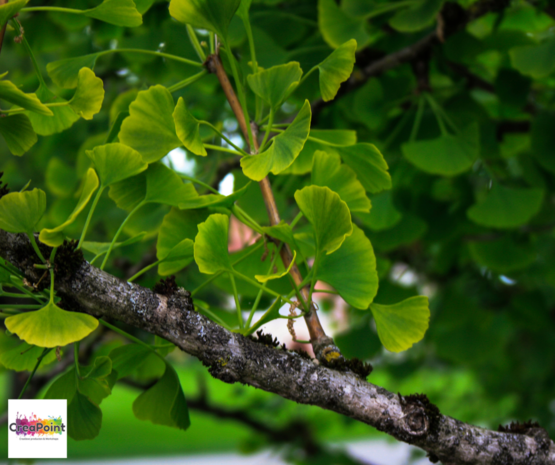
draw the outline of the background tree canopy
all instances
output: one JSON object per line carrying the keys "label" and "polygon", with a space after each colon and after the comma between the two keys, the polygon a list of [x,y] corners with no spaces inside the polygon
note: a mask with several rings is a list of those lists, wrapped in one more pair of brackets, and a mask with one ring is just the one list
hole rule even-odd
{"label": "background tree canopy", "polygon": [[[553,437],[555,430],[555,272],[555,204],[555,3],[547,0],[374,1],[356,0],[75,0],[71,1],[0,1],[0,24],[7,23],[1,51],[0,188],[0,312],[5,331],[0,338],[5,398],[28,397],[68,398],[69,416],[82,426],[70,428],[70,457],[183,452],[236,447],[247,452],[278,444],[292,463],[350,463],[355,460],[327,443],[379,434],[359,421],[311,406],[298,406],[285,398],[345,412],[278,386],[278,380],[253,381],[230,359],[209,348],[220,326],[243,349],[256,340],[280,354],[282,344],[314,354],[323,367],[364,378],[375,367],[367,381],[396,393],[424,392],[443,414],[492,429],[511,420],[535,420]],[[214,322],[194,345],[171,324],[151,315],[157,307],[148,298],[196,312]],[[449,463],[445,450],[377,425],[400,440],[419,445],[434,458]],[[155,441],[144,448],[112,437],[123,426]],[[97,295],[78,286],[111,275],[141,286],[106,280]],[[278,342],[258,332],[268,322],[283,330]],[[79,253],[107,274],[82,264]],[[221,381],[246,383],[275,394]],[[407,415],[406,398],[396,405]],[[284,352],[290,361],[302,357]],[[325,321],[325,335],[316,315]]]}

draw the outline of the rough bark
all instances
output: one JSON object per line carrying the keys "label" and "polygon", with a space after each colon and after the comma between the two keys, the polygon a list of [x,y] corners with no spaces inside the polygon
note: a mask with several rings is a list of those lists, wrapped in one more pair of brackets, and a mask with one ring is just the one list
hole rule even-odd
{"label": "rough bark", "polygon": [[[183,350],[199,359],[214,377],[228,383],[238,382],[259,388],[297,402],[321,407],[361,421],[402,441],[419,447],[428,452],[432,460],[440,459],[444,464],[543,465],[555,465],[555,445],[542,428],[532,427],[525,430],[525,434],[495,432],[467,424],[444,415],[423,396],[400,396],[364,380],[354,373],[327,368],[294,352],[269,347],[238,334],[230,332],[194,311],[193,302],[188,292],[182,289],[169,296],[160,295],[136,284],[123,281],[82,261],[74,275],[56,280],[57,293],[71,310],[88,313],[97,317],[113,318],[160,336],[174,343]],[[37,279],[37,272],[27,264],[32,253],[27,236],[8,233],[0,230],[0,256],[19,268],[32,282]]]}

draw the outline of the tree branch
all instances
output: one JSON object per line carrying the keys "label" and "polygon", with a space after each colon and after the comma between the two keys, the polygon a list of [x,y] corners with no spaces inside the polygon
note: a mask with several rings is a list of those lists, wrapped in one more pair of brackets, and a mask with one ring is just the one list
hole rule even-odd
{"label": "tree branch", "polygon": [[[72,277],[56,279],[56,290],[63,300],[72,310],[116,319],[164,338],[200,360],[214,377],[228,383],[240,382],[300,403],[313,405],[345,415],[374,427],[402,441],[419,447],[444,463],[469,464],[502,464],[555,465],[555,445],[542,428],[528,428],[525,434],[495,432],[473,426],[443,415],[422,396],[402,397],[363,380],[355,374],[330,369],[290,351],[271,348],[219,326],[195,311],[190,294],[182,289],[169,296],[159,295],[136,284],[125,282],[83,261]],[[13,234],[0,230],[0,255],[22,271],[30,281],[37,279],[37,270],[28,266],[33,251],[25,234]]]}

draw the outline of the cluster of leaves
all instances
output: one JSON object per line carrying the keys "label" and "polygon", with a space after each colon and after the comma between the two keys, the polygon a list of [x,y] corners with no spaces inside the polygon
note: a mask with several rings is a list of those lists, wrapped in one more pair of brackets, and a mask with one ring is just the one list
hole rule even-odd
{"label": "cluster of leaves", "polygon": [[[328,284],[351,308],[370,312],[349,311],[351,325],[336,341],[346,356],[369,358],[380,354],[381,344],[394,353],[405,350],[423,338],[430,314],[427,297],[417,295],[422,288],[437,288],[430,337],[394,372],[401,378],[415,373],[427,358],[473,368],[493,392],[520,392],[531,383],[537,383],[540,395],[512,404],[513,414],[522,411],[544,418],[553,374],[544,355],[555,353],[548,329],[552,329],[553,277],[548,265],[555,252],[552,239],[553,140],[553,19],[528,4],[514,5],[500,16],[487,15],[448,37],[435,54],[418,58],[424,66],[403,65],[366,82],[313,117],[310,101],[331,101],[358,64],[353,77],[359,79],[368,56],[380,56],[414,43],[433,28],[444,2],[436,0],[381,2],[320,0],[316,2],[221,0],[170,1],[130,0],[81,1],[78,10],[55,6],[26,8],[26,0],[15,0],[0,7],[0,18],[22,35],[21,46],[4,44],[3,53],[14,81],[0,80],[0,99],[12,104],[0,120],[0,131],[10,152],[32,162],[21,163],[6,153],[4,171],[11,186],[43,178],[45,190],[24,188],[0,198],[0,229],[27,234],[37,253],[37,265],[51,274],[51,292],[33,292],[9,264],[1,261],[0,281],[34,300],[33,304],[1,306],[7,329],[22,340],[6,336],[0,362],[9,369],[33,370],[39,356],[44,366],[56,359],[51,348],[98,336],[97,319],[61,309],[54,288],[55,251],[67,237],[77,238],[88,259],[115,274],[123,273],[113,255],[138,261],[155,245],[156,259],[128,279],[155,280],[149,271],[155,267],[159,276],[173,275],[193,293],[196,309],[229,329],[249,335],[271,320],[283,318],[279,308],[299,294],[271,238],[288,245],[312,295],[317,281]],[[138,371],[146,360],[158,360],[158,382],[138,398],[133,407],[137,418],[186,429],[188,417],[181,387],[169,362],[161,370],[157,344],[148,348],[136,342],[97,356],[89,366],[77,366],[55,381],[47,395],[68,398],[72,416],[89,418],[74,438],[94,438],[101,424],[99,405],[119,379]],[[262,134],[259,153],[247,153],[217,80],[202,67],[207,55],[218,51],[234,83],[243,112],[254,121]],[[229,254],[230,219],[267,238]],[[269,175],[283,222],[270,227],[257,183]],[[211,184],[221,166],[240,157],[232,193],[223,196]],[[400,286],[393,271],[400,262],[420,281],[421,288]],[[529,123],[530,132],[505,133],[506,122]],[[54,248],[50,260],[43,259],[33,232],[40,231],[39,241]],[[191,169],[175,169],[175,160],[187,161]],[[234,295],[233,312],[225,304],[227,295]],[[45,63],[51,85],[46,85],[41,69]],[[33,95],[19,90],[21,84],[37,90]],[[24,71],[29,58],[36,75]]]}

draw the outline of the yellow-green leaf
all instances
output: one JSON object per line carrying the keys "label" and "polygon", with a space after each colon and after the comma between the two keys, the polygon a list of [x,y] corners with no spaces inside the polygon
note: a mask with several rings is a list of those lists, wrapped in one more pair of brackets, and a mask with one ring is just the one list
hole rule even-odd
{"label": "yellow-green leaf", "polygon": [[357,47],[357,43],[355,39],[351,39],[343,44],[335,50],[322,62],[318,65],[319,73],[319,83],[323,101],[329,101],[334,99],[339,89],[340,85],[350,77],[355,63],[355,54]]}
{"label": "yellow-green leaf", "polygon": [[24,93],[10,81],[0,80],[0,98],[17,106],[36,113],[49,116],[53,115],[52,111],[42,103],[34,93]]}
{"label": "yellow-green leaf", "polygon": [[298,61],[272,67],[247,76],[247,81],[253,92],[265,101],[272,109],[276,110],[283,102],[298,86],[303,72]]}
{"label": "yellow-green leaf", "polygon": [[78,83],[78,76],[81,69],[85,67],[93,70],[97,59],[100,55],[100,53],[94,53],[73,58],[69,58],[53,62],[47,64],[46,68],[49,75],[55,84],[63,88],[71,89],[77,87]]}
{"label": "yellow-green leaf", "polygon": [[69,103],[70,107],[81,117],[88,120],[92,119],[94,115],[100,111],[104,97],[103,81],[95,75],[95,74],[90,68],[82,68],[78,74],[78,82],[76,91]]}
{"label": "yellow-green leaf", "polygon": [[229,217],[222,214],[214,214],[209,216],[205,222],[198,225],[198,233],[195,239],[194,250],[194,257],[200,271],[207,274],[213,274],[219,271],[232,271],[231,261],[228,252],[228,239]]}
{"label": "yellow-green leaf", "polygon": [[187,109],[185,105],[184,99],[180,97],[173,113],[173,117],[175,124],[177,135],[187,150],[197,155],[206,156],[207,154],[206,150],[202,142],[199,131],[199,122]]}
{"label": "yellow-green leaf", "polygon": [[215,32],[226,41],[228,26],[242,0],[171,0],[169,8],[170,15],[182,23],[189,24],[195,28],[206,29]]}
{"label": "yellow-green leaf", "polygon": [[146,170],[148,166],[142,159],[141,155],[135,150],[121,143],[111,143],[95,147],[93,150],[86,151],[87,156],[91,159],[99,174],[102,187],[106,187],[130,177],[134,176]]}
{"label": "yellow-green leaf", "polygon": [[23,114],[15,114],[0,118],[0,133],[4,139],[8,148],[13,155],[21,156],[31,148],[38,140],[37,136],[28,117]]}
{"label": "yellow-green leaf", "polygon": [[51,301],[43,308],[39,310],[20,314],[8,317],[4,322],[9,331],[15,334],[21,339],[32,345],[51,348],[59,346],[64,346],[73,342],[79,341],[95,330],[98,325],[98,320],[90,315],[62,310]]}
{"label": "yellow-green leaf", "polygon": [[393,352],[400,352],[410,348],[413,344],[418,342],[423,338],[426,331],[428,329],[430,313],[428,305],[428,298],[424,296],[415,296],[398,303],[391,305],[383,305],[375,303],[370,304],[370,308],[374,317],[379,337],[385,348]]}
{"label": "yellow-green leaf", "polygon": [[271,274],[263,275],[255,275],[255,277],[259,282],[264,283],[270,280],[278,279],[281,278],[289,273],[292,267],[295,262],[297,254],[295,250],[293,256],[293,257],[287,269],[280,273],[281,272]]}
{"label": "yellow-green leaf", "polygon": [[29,0],[14,0],[10,2],[0,5],[0,27],[3,27],[7,22],[10,19],[16,14],[27,4]]}
{"label": "yellow-green leaf", "polygon": [[3,196],[0,200],[0,229],[13,233],[21,233],[32,234],[36,226],[44,214],[46,207],[46,196],[44,191],[35,188],[31,191],[17,192],[13,192]]}
{"label": "yellow-green leaf", "polygon": [[137,10],[135,3],[131,0],[104,0],[101,4],[94,8],[82,11],[84,15],[93,18],[118,26],[127,27],[135,27],[142,24],[142,16]]}

